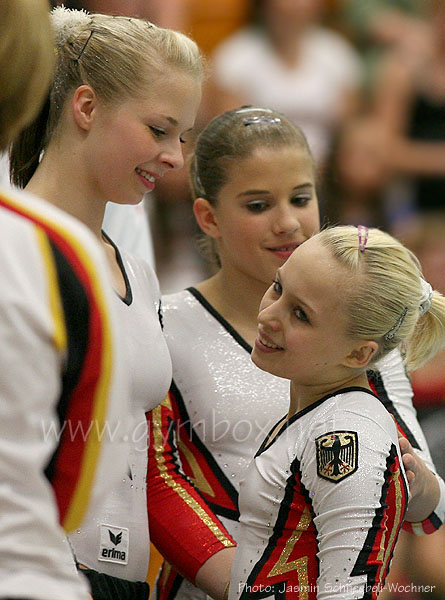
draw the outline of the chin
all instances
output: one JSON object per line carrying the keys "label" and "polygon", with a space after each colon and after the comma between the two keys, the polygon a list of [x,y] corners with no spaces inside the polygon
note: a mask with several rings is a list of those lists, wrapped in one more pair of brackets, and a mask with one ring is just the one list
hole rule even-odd
{"label": "chin", "polygon": [[264,371],[271,373],[273,375],[277,375],[281,377],[273,370],[272,366],[265,356],[260,355],[254,348],[251,355],[252,362],[259,368]]}

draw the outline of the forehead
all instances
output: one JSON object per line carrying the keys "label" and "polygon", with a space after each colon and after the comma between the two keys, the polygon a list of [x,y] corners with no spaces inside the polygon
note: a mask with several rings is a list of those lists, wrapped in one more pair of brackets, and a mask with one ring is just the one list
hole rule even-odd
{"label": "forehead", "polygon": [[342,304],[346,293],[345,278],[351,275],[348,270],[337,261],[328,249],[321,244],[316,237],[310,239],[298,247],[281,269],[282,278],[285,290],[294,295],[306,300],[314,306],[318,312],[325,312]]}
{"label": "forehead", "polygon": [[131,98],[123,101],[122,106],[135,111],[142,116],[148,116],[154,113],[168,117],[177,122],[181,127],[192,128],[201,98],[201,83],[197,78],[177,70],[167,68],[164,74],[148,81],[146,85],[141,87],[141,90],[137,97]]}
{"label": "forehead", "polygon": [[227,185],[251,187],[265,189],[283,182],[293,187],[304,184],[310,184],[315,185],[314,171],[311,159],[305,149],[293,144],[292,146],[264,147],[255,148],[249,155],[243,158],[227,161],[226,169],[227,177]]}

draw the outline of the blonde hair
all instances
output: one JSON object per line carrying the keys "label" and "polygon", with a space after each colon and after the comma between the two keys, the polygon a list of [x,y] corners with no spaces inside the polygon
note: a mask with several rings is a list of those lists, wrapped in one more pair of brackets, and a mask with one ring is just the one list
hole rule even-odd
{"label": "blonde hair", "polygon": [[[251,106],[244,106],[224,113],[212,119],[198,137],[190,165],[190,182],[192,198],[204,197],[211,205],[216,206],[219,192],[228,181],[228,167],[232,161],[246,159],[259,147],[268,148],[295,147],[304,151],[314,166],[314,161],[307,141],[301,129],[280,112],[266,108]],[[204,235],[199,242],[203,253],[212,264],[220,266],[216,245],[212,239]]]}
{"label": "blonde hair", "polygon": [[49,16],[49,6],[46,0],[2,0],[0,11],[0,71],[1,75],[0,96],[0,149],[3,150],[15,135],[34,118],[48,90],[54,64],[54,47]]}
{"label": "blonde hair", "polygon": [[82,84],[89,84],[101,100],[110,105],[117,104],[129,98],[139,98],[148,92],[150,81],[165,77],[166,68],[176,69],[201,81],[203,74],[202,59],[196,43],[184,34],[169,29],[158,27],[143,19],[97,14],[89,14],[84,11],[66,9],[58,6],[52,13],[56,39],[57,59],[54,78],[47,105],[38,119],[15,146],[11,155],[13,180],[17,185],[24,187],[37,167],[40,155],[56,129],[67,98]]}
{"label": "blonde hair", "polygon": [[437,352],[445,342],[445,298],[437,291],[432,292],[426,304],[422,274],[419,262],[414,254],[393,237],[386,233],[377,229],[368,229],[364,250],[360,250],[360,239],[358,228],[350,226],[340,226],[325,229],[315,236],[326,247],[330,250],[335,258],[351,272],[351,277],[346,284],[346,309],[349,315],[349,333],[353,338],[373,340],[379,344],[379,349],[373,359],[373,363],[400,345],[405,357],[405,363],[408,370],[417,369]]}

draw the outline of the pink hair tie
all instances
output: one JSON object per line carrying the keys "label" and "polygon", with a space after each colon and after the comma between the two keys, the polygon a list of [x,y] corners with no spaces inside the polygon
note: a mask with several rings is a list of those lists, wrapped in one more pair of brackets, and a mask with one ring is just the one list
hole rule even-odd
{"label": "pink hair tie", "polygon": [[369,231],[368,227],[360,225],[356,228],[358,229],[359,247],[360,251],[363,252],[365,251],[365,248],[368,241]]}

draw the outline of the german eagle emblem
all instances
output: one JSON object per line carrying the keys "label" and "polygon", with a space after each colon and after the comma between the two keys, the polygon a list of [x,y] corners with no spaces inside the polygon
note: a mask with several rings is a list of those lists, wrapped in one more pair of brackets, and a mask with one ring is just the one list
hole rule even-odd
{"label": "german eagle emblem", "polygon": [[358,436],[356,432],[350,431],[335,431],[327,433],[315,439],[317,455],[317,474],[322,478],[337,483],[355,472],[358,467]]}

